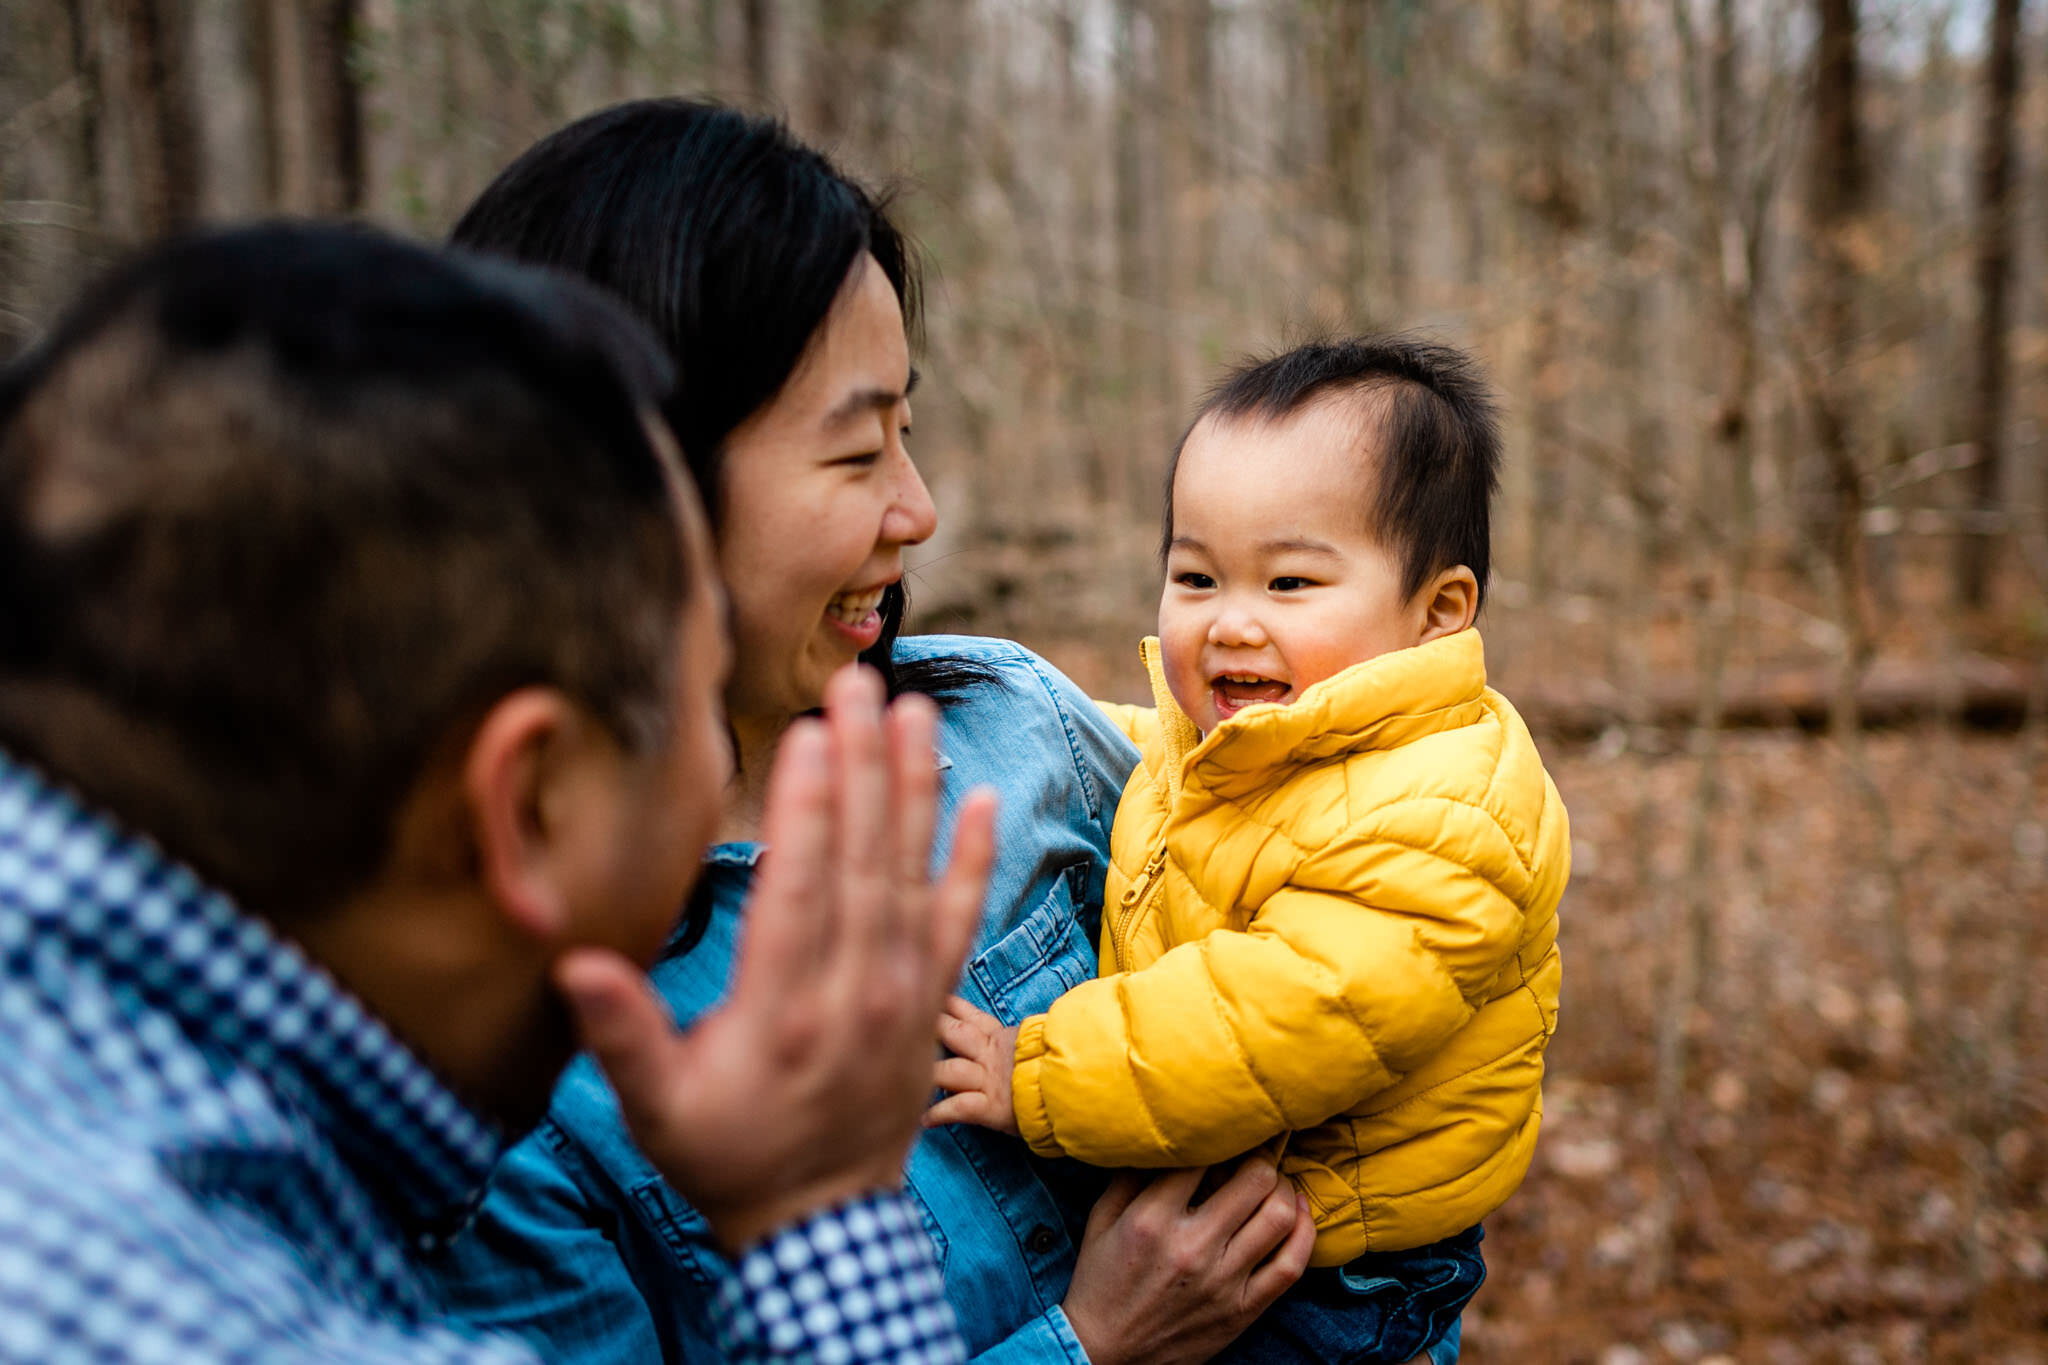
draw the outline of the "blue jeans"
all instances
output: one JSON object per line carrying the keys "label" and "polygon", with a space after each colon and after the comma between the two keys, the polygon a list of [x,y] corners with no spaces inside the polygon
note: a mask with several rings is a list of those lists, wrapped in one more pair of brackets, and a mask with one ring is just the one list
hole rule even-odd
{"label": "blue jeans", "polygon": [[1216,1359],[1236,1365],[1403,1365],[1427,1348],[1434,1365],[1451,1365],[1457,1358],[1460,1333],[1459,1314],[1486,1277],[1481,1251],[1482,1229],[1476,1226],[1437,1243],[1407,1251],[1368,1254],[1343,1266],[1313,1269],[1249,1330]]}

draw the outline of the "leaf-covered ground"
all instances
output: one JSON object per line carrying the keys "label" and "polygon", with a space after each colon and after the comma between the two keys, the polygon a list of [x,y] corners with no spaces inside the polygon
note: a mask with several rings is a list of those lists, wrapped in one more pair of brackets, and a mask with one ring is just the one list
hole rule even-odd
{"label": "leaf-covered ground", "polygon": [[[1668,1010],[1696,762],[1591,749],[1549,753],[1574,821],[1575,870],[1565,910],[1566,998],[1547,1085],[1546,1127],[1529,1182],[1489,1224],[1490,1278],[1467,1318],[1468,1362],[1732,1362],[2048,1361],[2048,993],[2039,986],[2048,963],[2048,772],[2028,737],[1918,731],[1871,735],[1868,762],[1885,810],[1876,816],[1830,741],[1779,732],[1726,739],[1704,998],[1694,1015],[1676,1144],[1659,1142],[1656,1030]],[[1908,1009],[1885,924],[1896,900],[1917,1007]],[[1669,1237],[1659,1236],[1660,1191],[1676,1196]],[[1879,846],[1888,819],[1890,863]]]}

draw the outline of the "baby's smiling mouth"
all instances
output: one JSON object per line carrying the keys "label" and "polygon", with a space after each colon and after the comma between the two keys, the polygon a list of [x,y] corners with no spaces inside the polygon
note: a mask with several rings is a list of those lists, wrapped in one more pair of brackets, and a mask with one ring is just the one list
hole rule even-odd
{"label": "baby's smiling mouth", "polygon": [[1247,706],[1260,703],[1278,703],[1284,701],[1291,689],[1288,683],[1255,674],[1241,673],[1224,673],[1211,678],[1212,699],[1220,716],[1228,716]]}

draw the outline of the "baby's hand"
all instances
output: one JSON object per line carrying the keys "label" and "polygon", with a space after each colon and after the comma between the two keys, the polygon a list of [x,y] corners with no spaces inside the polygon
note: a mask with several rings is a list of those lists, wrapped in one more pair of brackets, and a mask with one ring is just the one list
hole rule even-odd
{"label": "baby's hand", "polygon": [[935,1070],[935,1085],[950,1093],[927,1110],[922,1121],[927,1128],[955,1122],[969,1123],[1014,1135],[1019,1133],[1013,1107],[1012,1082],[1018,1031],[955,995],[938,1021],[938,1038],[953,1055],[937,1062]]}

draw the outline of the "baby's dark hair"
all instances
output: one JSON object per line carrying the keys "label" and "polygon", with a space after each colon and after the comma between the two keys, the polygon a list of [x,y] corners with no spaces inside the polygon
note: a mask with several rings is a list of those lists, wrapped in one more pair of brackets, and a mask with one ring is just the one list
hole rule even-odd
{"label": "baby's dark hair", "polygon": [[[1404,594],[1413,595],[1439,571],[1462,563],[1473,571],[1483,600],[1490,570],[1490,505],[1498,483],[1500,439],[1496,402],[1474,359],[1454,347],[1404,334],[1380,334],[1314,341],[1234,368],[1204,397],[1189,432],[1204,419],[1286,419],[1317,399],[1342,395],[1355,400],[1363,435],[1378,435],[1378,474],[1367,515],[1373,531],[1402,554]],[[1167,472],[1163,548],[1173,542],[1173,481],[1187,436],[1185,432],[1172,455]]]}

